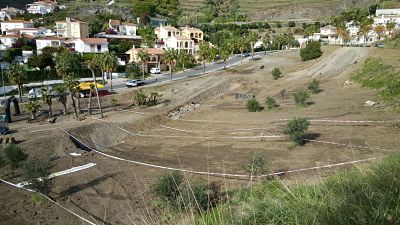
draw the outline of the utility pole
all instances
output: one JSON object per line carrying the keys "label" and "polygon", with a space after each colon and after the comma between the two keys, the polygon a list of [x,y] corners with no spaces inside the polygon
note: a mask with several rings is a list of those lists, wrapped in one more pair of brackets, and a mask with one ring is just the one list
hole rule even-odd
{"label": "utility pole", "polygon": [[3,86],[3,90],[4,100],[6,100],[6,93],[5,89],[4,74],[4,68],[3,68],[5,64],[2,62],[0,64],[1,70],[2,82]]}

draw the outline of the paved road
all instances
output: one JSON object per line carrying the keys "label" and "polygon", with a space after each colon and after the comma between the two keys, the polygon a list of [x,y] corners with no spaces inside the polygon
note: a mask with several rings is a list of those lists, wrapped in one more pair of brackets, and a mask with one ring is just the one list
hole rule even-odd
{"label": "paved road", "polygon": [[[223,61],[220,61],[212,63],[206,64],[205,72],[204,74],[202,66],[198,66],[194,68],[181,72],[172,75],[172,80],[180,80],[182,79],[199,76],[224,69],[224,65]],[[169,73],[168,72],[157,76],[156,78],[148,79],[144,82],[147,84],[150,84],[167,82],[171,80]],[[241,63],[241,59],[240,55],[235,55],[227,60],[227,68],[237,65]],[[118,92],[120,90],[127,89],[126,85],[122,81],[117,83],[113,83],[113,89]],[[259,57],[265,53],[263,52],[256,52],[253,57]],[[251,56],[243,58],[243,62],[251,60]]]}

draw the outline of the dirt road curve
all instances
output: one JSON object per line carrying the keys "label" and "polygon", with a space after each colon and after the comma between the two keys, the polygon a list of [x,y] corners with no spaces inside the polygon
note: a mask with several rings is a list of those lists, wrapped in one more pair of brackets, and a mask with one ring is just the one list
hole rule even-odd
{"label": "dirt road curve", "polygon": [[310,77],[318,77],[320,78],[329,76],[338,75],[345,71],[349,66],[358,62],[367,55],[367,48],[344,47],[346,48],[340,48],[333,53],[321,59],[317,59],[319,62],[308,68],[307,69],[292,73],[288,75],[288,79],[298,79]]}

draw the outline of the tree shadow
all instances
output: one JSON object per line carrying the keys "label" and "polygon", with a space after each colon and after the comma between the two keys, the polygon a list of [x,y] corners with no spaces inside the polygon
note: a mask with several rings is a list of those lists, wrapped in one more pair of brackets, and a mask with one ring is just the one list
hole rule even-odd
{"label": "tree shadow", "polygon": [[304,145],[305,144],[310,142],[310,140],[314,140],[318,139],[321,135],[320,133],[308,133],[303,136],[304,141]]}
{"label": "tree shadow", "polygon": [[85,189],[88,188],[95,186],[103,181],[108,180],[106,179],[111,178],[118,174],[119,173],[115,173],[110,175],[105,175],[90,181],[86,183],[76,185],[72,186],[67,189],[62,191],[59,193],[60,197],[65,197],[72,194],[76,193]]}
{"label": "tree shadow", "polygon": [[95,215],[91,213],[87,210],[83,208],[77,203],[75,203],[75,202],[71,200],[71,204],[72,204],[79,209],[89,215],[98,222],[99,220],[100,224],[105,225],[111,225],[113,224],[104,220],[98,216]]}

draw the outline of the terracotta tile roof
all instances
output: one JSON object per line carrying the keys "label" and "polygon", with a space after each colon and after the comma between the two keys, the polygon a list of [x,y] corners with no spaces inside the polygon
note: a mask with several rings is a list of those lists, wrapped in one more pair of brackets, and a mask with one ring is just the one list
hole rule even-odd
{"label": "terracotta tile roof", "polygon": [[106,38],[81,38],[79,39],[85,43],[108,43],[108,42]]}
{"label": "terracotta tile roof", "polygon": [[176,28],[172,26],[162,26],[162,28],[167,30],[172,31],[178,32],[180,31]]}
{"label": "terracotta tile roof", "polygon": [[135,26],[137,26],[137,24],[126,22],[122,22],[122,25]]}
{"label": "terracotta tile roof", "polygon": [[38,40],[63,40],[66,38],[63,38],[55,36],[50,36],[46,37],[42,37],[35,39]]}
{"label": "terracotta tile roof", "polygon": [[174,36],[174,38],[177,38],[175,39],[183,41],[186,40],[193,40],[185,36]]}
{"label": "terracotta tile roof", "polygon": [[33,23],[29,21],[19,20],[9,20],[11,21],[6,21],[0,23]]}
{"label": "terracotta tile roof", "polygon": [[116,20],[110,19],[109,22],[110,25],[113,26],[117,26],[121,25],[121,21],[120,20]]}
{"label": "terracotta tile roof", "polygon": [[18,35],[14,34],[11,34],[7,35],[0,35],[0,38],[18,38]]}
{"label": "terracotta tile roof", "polygon": [[132,50],[134,50],[138,52],[142,50],[146,51],[149,53],[147,54],[154,55],[163,55],[165,52],[165,50],[156,48],[134,48],[129,50],[125,53],[129,54]]}

